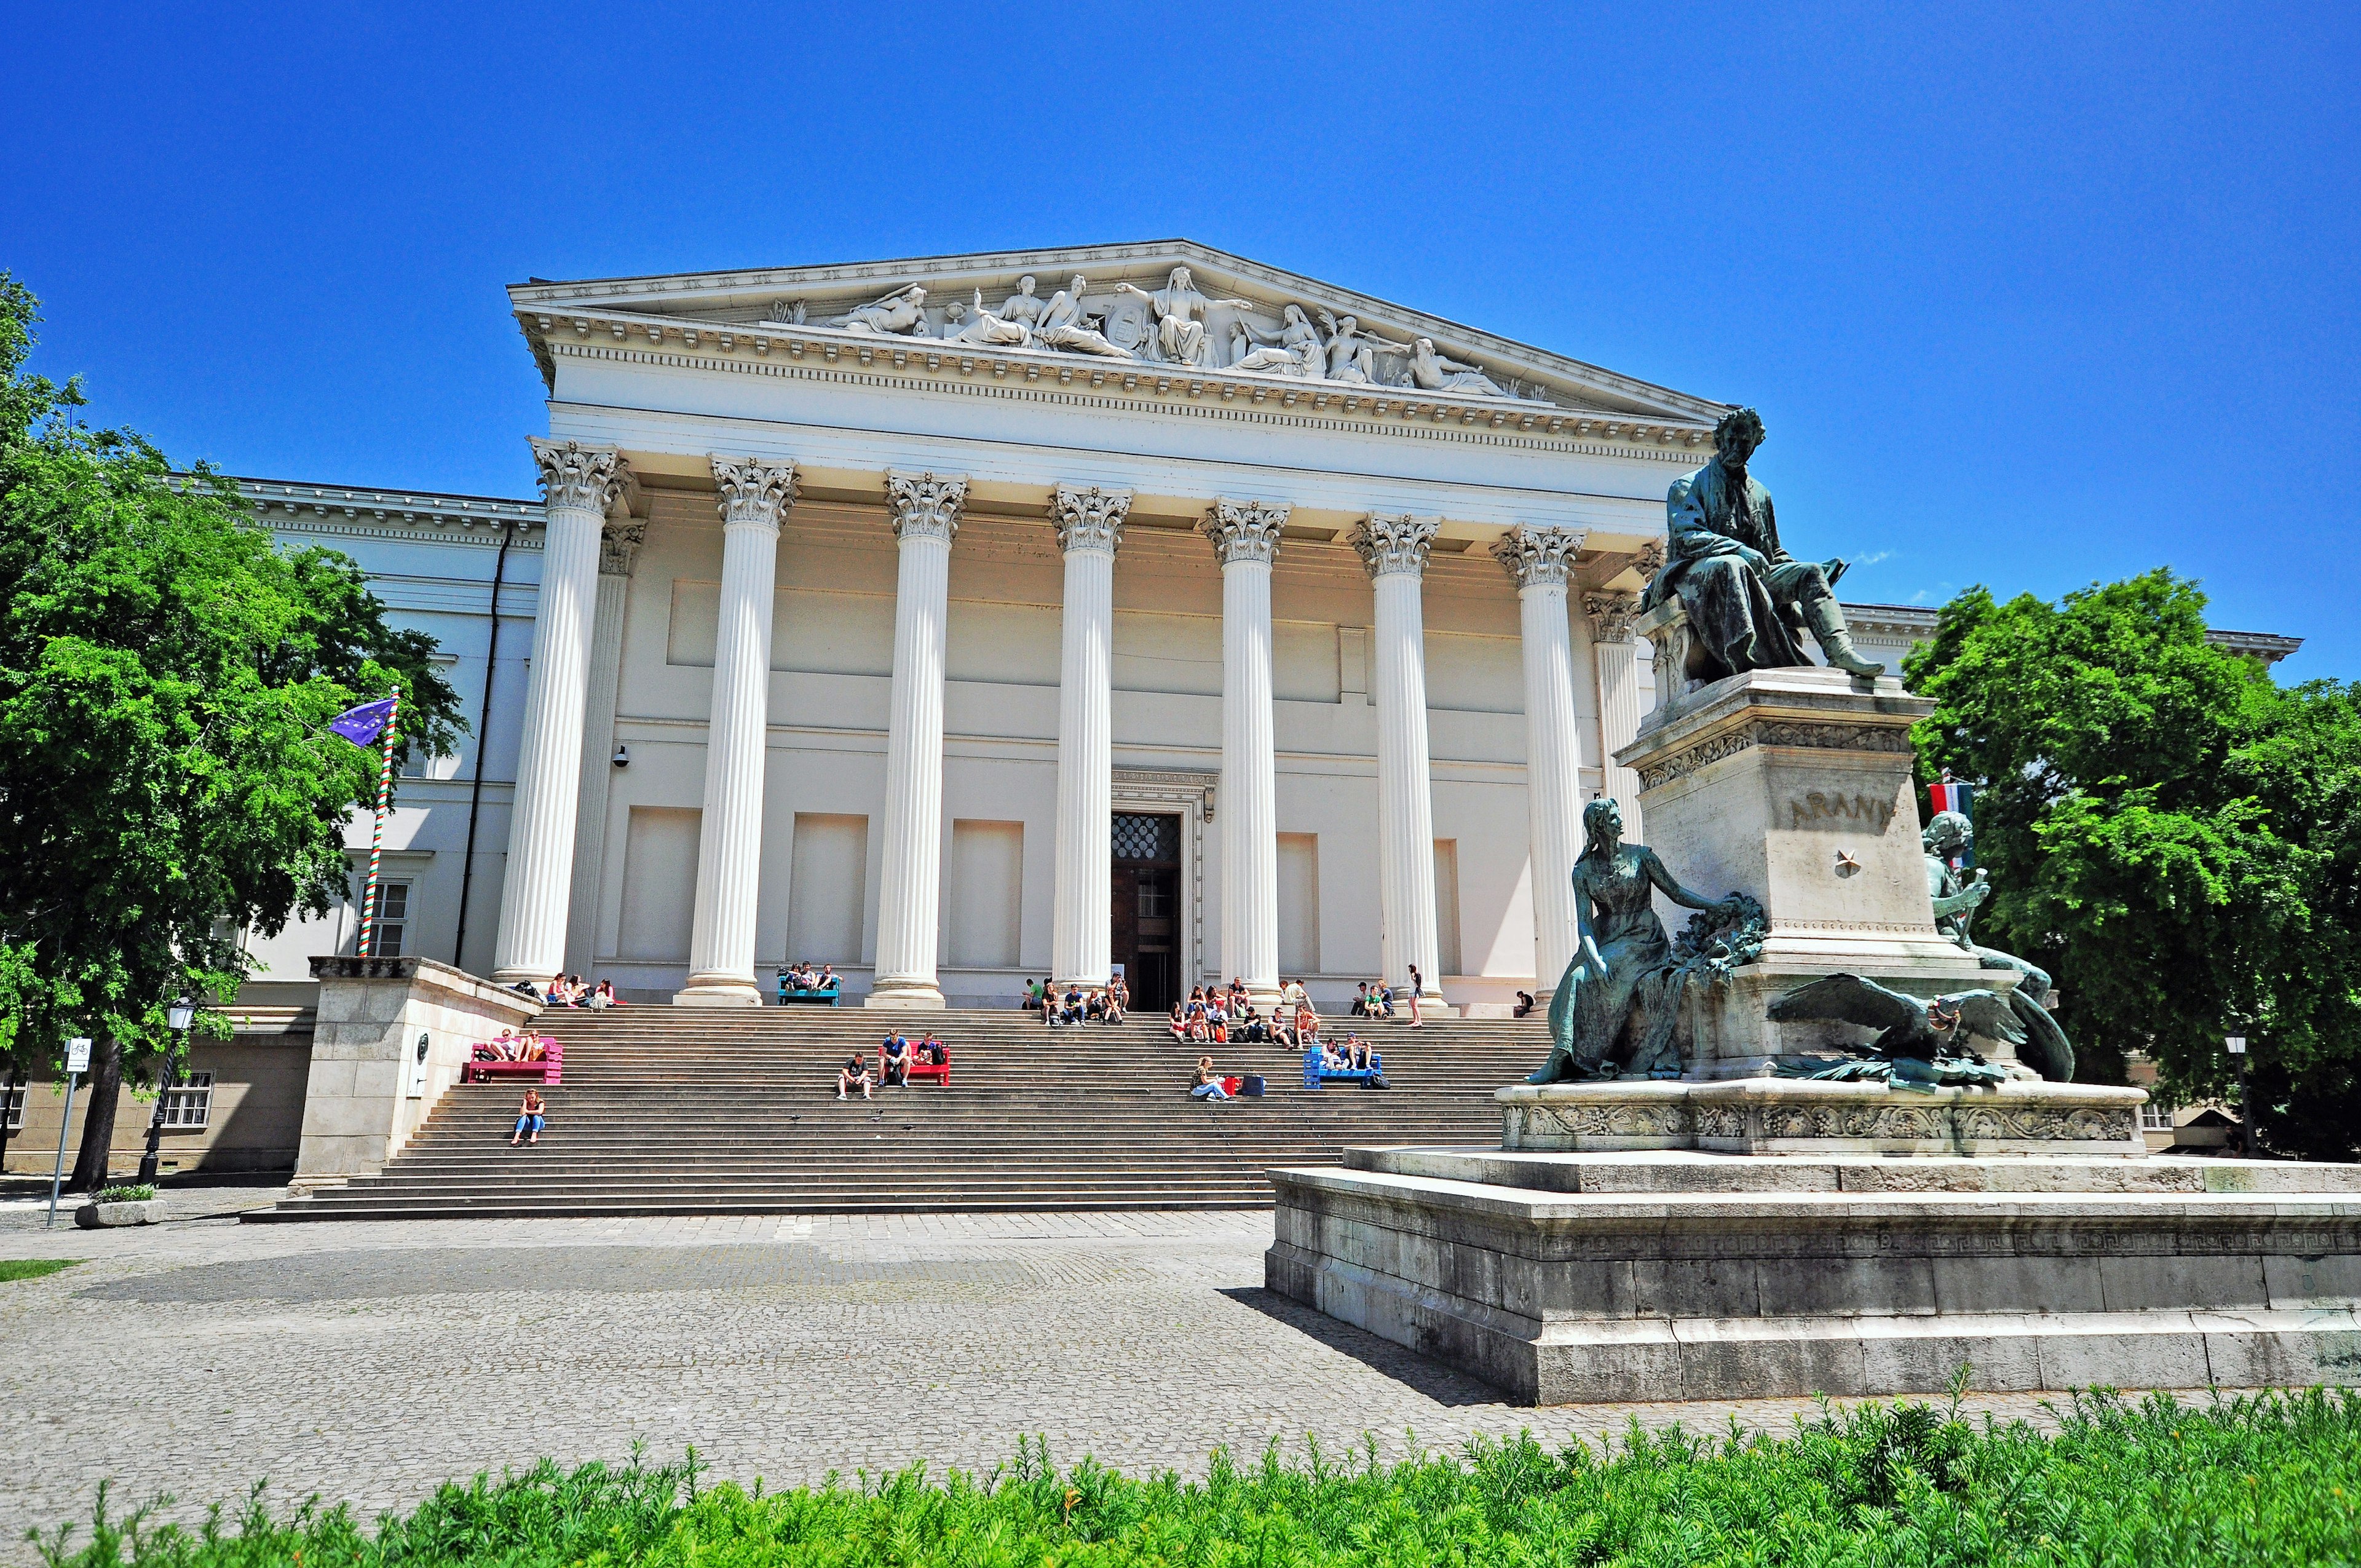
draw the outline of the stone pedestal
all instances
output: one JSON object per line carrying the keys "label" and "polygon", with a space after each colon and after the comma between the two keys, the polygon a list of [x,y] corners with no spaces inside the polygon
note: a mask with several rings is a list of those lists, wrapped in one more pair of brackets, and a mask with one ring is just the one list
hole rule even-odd
{"label": "stone pedestal", "polygon": [[402,1146],[470,1059],[472,1045],[527,1024],[544,1010],[539,1003],[448,965],[419,957],[360,958],[347,955],[313,957],[309,963],[319,992],[293,1191],[303,1191],[378,1172]]}
{"label": "stone pedestal", "polygon": [[1823,1052],[1871,1037],[1839,1023],[1773,1024],[1764,1011],[1773,997],[1817,977],[1845,970],[1918,995],[2015,984],[2007,971],[1986,970],[1935,929],[1916,808],[1908,729],[1933,707],[1887,677],[1866,683],[1832,669],[1810,667],[1750,672],[1686,693],[1680,702],[1653,712],[1618,758],[1638,774],[1648,842],[1683,884],[1709,896],[1743,892],[1763,904],[1771,928],[1761,959],[1710,992],[1691,989],[1691,1077],[1747,1077],[1767,1073],[1778,1056]]}
{"label": "stone pedestal", "polygon": [[1976,1390],[2237,1387],[2352,1381],[2361,1362],[2361,1168],[2182,1160],[1752,1159],[1697,1154],[1545,1156],[1444,1150],[1348,1150],[1345,1168],[1277,1172],[1277,1237],[1265,1264],[1268,1288],[1477,1376],[1532,1404],[1938,1392],[1962,1365]]}

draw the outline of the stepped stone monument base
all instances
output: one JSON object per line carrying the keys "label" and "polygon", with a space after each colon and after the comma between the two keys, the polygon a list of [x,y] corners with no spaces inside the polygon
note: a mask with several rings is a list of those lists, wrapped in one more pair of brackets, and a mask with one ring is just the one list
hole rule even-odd
{"label": "stepped stone monument base", "polygon": [[1977,1390],[2283,1385],[2361,1378],[2361,1168],[2176,1159],[1915,1158],[1861,1154],[1767,1158],[1678,1151],[1621,1155],[1401,1148],[1348,1150],[1343,1168],[1277,1171],[1277,1237],[1265,1260],[1268,1288],[1489,1382],[1527,1404],[1938,1392],[1963,1363]]}
{"label": "stepped stone monument base", "polygon": [[1815,667],[1757,671],[1696,686],[1675,661],[1664,705],[1617,758],[1640,775],[1646,839],[1681,883],[1708,897],[1741,891],[1763,903],[1769,930],[1758,957],[1684,1000],[1684,1077],[1504,1087],[1500,1149],[1348,1148],[1342,1167],[1274,1171],[1277,1237],[1265,1260],[1269,1288],[1539,1403],[1889,1394],[1939,1391],[1963,1363],[1978,1390],[2265,1385],[2361,1379],[2361,1167],[2148,1157],[2136,1124],[2142,1091],[2041,1080],[2000,1041],[1973,1040],[2008,1081],[1922,1092],[1772,1074],[1868,1043],[1871,1031],[1843,1022],[1771,1020],[1770,1001],[1804,982],[1845,970],[1917,997],[2015,985],[1937,931],[1918,832],[1907,729],[1931,706],[1893,682]]}

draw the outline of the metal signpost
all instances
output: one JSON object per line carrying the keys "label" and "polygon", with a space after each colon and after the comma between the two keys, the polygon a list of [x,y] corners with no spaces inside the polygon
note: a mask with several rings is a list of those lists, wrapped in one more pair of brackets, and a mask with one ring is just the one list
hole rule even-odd
{"label": "metal signpost", "polygon": [[74,1037],[67,1043],[65,1064],[67,1076],[57,1158],[45,1228],[54,1226],[59,1193],[60,1187],[76,1078],[88,1070],[93,1043],[88,1037]]}

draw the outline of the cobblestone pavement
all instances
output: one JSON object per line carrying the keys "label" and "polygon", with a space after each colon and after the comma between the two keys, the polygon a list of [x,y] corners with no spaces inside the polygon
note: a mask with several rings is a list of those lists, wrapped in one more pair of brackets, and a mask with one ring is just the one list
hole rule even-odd
{"label": "cobblestone pavement", "polygon": [[[987,1471],[1035,1431],[1068,1464],[1087,1453],[1129,1471],[1199,1470],[1217,1444],[1256,1454],[1274,1437],[1297,1451],[1308,1433],[1334,1451],[1371,1431],[1389,1454],[1529,1428],[1547,1441],[1671,1421],[1784,1426],[1804,1401],[1530,1409],[1503,1405],[1488,1387],[1260,1290],[1269,1215],[1186,1213],[238,1224],[234,1211],[274,1195],[257,1189],[172,1192],[170,1221],[141,1231],[43,1231],[38,1203],[0,1202],[0,1257],[82,1259],[59,1275],[0,1285],[0,1562],[31,1562],[23,1533],[86,1515],[95,1483],[112,1476],[118,1501],[173,1493],[181,1518],[265,1478],[282,1508],[312,1492],[371,1511],[412,1504],[438,1482],[534,1460],[676,1459],[692,1443],[719,1476],[784,1484],[911,1464]],[[1999,1398],[1976,1407],[2038,1417],[2038,1400]]]}

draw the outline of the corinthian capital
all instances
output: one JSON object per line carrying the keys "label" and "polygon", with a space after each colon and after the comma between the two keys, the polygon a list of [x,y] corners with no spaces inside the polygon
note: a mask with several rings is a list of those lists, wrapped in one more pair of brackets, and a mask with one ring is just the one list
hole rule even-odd
{"label": "corinthian capital", "polygon": [[1520,527],[1499,537],[1489,551],[1520,589],[1535,586],[1567,586],[1586,535],[1582,531],[1559,528]]}
{"label": "corinthian capital", "polygon": [[1275,559],[1281,531],[1291,510],[1285,503],[1215,499],[1199,527],[1212,543],[1218,562],[1224,566],[1237,561],[1255,561],[1268,565]]}
{"label": "corinthian capital", "polygon": [[562,442],[529,437],[543,485],[545,507],[593,511],[603,517],[612,505],[628,477],[628,470],[614,447],[586,446],[572,439]]}
{"label": "corinthian capital", "polygon": [[637,554],[644,544],[647,525],[644,521],[626,521],[620,523],[610,523],[603,529],[600,541],[600,575],[613,576],[630,576]]}
{"label": "corinthian capital", "polygon": [[1603,643],[1629,641],[1631,638],[1633,623],[1641,612],[1639,597],[1631,594],[1591,593],[1584,597],[1584,610],[1592,629],[1594,641]]}
{"label": "corinthian capital", "polygon": [[794,504],[796,486],[795,465],[769,463],[754,458],[729,458],[715,455],[708,458],[719,492],[716,507],[726,527],[748,522],[777,529],[784,511]]}
{"label": "corinthian capital", "polygon": [[1095,486],[1081,488],[1060,484],[1051,501],[1052,519],[1061,551],[1092,550],[1112,554],[1118,551],[1133,492],[1126,488],[1107,491]]}
{"label": "corinthian capital", "polygon": [[939,477],[930,472],[911,475],[888,472],[887,488],[892,526],[899,541],[916,538],[939,539],[947,544],[954,541],[961,521],[969,480],[964,477]]}
{"label": "corinthian capital", "polygon": [[1394,574],[1422,575],[1441,519],[1434,517],[1370,515],[1352,529],[1346,541],[1361,558],[1370,577]]}

